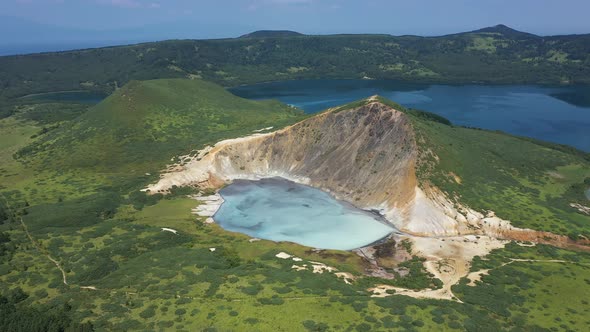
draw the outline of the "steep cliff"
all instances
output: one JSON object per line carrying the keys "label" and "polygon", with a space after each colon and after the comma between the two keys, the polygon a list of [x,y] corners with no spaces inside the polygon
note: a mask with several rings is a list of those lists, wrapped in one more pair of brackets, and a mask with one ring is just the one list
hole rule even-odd
{"label": "steep cliff", "polygon": [[[464,140],[452,143],[452,136],[436,137],[437,133],[447,131],[456,136],[466,131],[482,135],[496,135],[518,145],[519,151],[525,151],[536,145],[504,135],[451,127],[436,115],[407,109],[376,96],[359,102],[326,111],[278,131],[222,141],[201,151],[198,156],[183,159],[183,164],[172,166],[161,178],[159,182],[146,188],[151,192],[165,192],[173,186],[196,185],[205,188],[217,188],[236,179],[253,179],[278,176],[319,188],[360,208],[378,211],[401,231],[418,236],[450,236],[464,234],[485,234],[517,239],[539,238],[538,234],[516,228],[508,221],[492,213],[498,208],[474,210],[464,202],[460,192],[442,190],[441,186],[450,181],[469,188],[489,187],[494,181],[474,183],[469,175],[481,167],[470,160],[481,161],[476,151],[468,155],[460,155],[462,147],[472,141]],[[464,179],[451,171],[442,172],[440,165],[447,166],[451,163],[457,164],[457,170],[471,164],[469,171],[458,172]],[[498,168],[499,161],[492,156],[486,161]],[[509,167],[496,169],[507,175]],[[454,154],[443,155],[442,149],[447,149]],[[419,182],[416,174],[418,169],[423,173]]]}
{"label": "steep cliff", "polygon": [[150,192],[162,192],[174,185],[178,186],[196,184],[202,187],[216,188],[234,179],[279,176],[322,189],[361,208],[378,210],[399,229],[420,235],[459,234],[462,229],[456,219],[457,211],[445,211],[444,207],[430,198],[418,187],[415,171],[417,149],[413,127],[408,115],[385,104],[374,97],[357,107],[329,110],[276,132],[223,141],[204,151],[189,162],[165,174],[159,182],[149,187]]}

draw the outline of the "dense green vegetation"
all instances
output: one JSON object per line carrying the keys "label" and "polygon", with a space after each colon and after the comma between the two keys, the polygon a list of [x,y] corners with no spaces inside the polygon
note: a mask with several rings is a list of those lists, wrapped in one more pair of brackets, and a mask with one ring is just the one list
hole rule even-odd
{"label": "dense green vegetation", "polygon": [[[0,101],[34,93],[65,90],[94,90],[110,92],[130,81],[160,78],[202,78],[228,86],[265,81],[310,78],[367,78],[456,83],[486,82],[491,83],[590,83],[590,35],[557,36],[543,37],[518,32],[502,26],[477,31],[438,37],[363,35],[299,36],[260,32],[249,38],[214,40],[176,40],[117,47],[17,56],[0,57]],[[11,111],[10,103],[1,107],[6,115]]]}
{"label": "dense green vegetation", "polygon": [[28,306],[18,304],[30,297],[19,288],[14,288],[8,292],[7,297],[0,295],[0,330],[5,331],[76,331],[85,332],[94,330],[91,323],[85,323],[81,324],[72,321],[69,313],[73,308],[66,303],[60,305]]}
{"label": "dense green vegetation", "polygon": [[466,303],[479,306],[496,315],[509,318],[520,330],[527,321],[534,321],[540,326],[557,330],[577,331],[586,329],[589,323],[590,303],[588,302],[590,278],[590,255],[586,253],[575,253],[544,245],[538,245],[534,247],[524,247],[511,243],[504,249],[494,251],[484,259],[476,258],[471,268],[472,272],[486,270],[480,281],[476,281],[476,286],[470,286],[467,278],[462,279],[460,283],[453,287],[453,292]]}
{"label": "dense green vegetation", "polygon": [[[545,247],[528,248],[510,246],[494,253],[492,261],[477,260],[473,269],[490,268],[490,274],[475,286],[457,285],[455,292],[465,303],[415,299],[398,295],[386,298],[371,298],[367,288],[370,278],[359,279],[350,286],[330,273],[319,274],[292,269],[293,262],[274,257],[281,250],[309,261],[318,261],[360,277],[365,266],[359,256],[351,252],[315,251],[295,244],[264,241],[250,242],[247,236],[224,231],[216,225],[207,225],[189,211],[199,203],[184,196],[195,189],[175,188],[172,196],[147,196],[138,190],[157,178],[159,170],[173,158],[225,138],[249,134],[254,130],[272,126],[279,128],[304,118],[302,114],[280,103],[247,101],[233,96],[218,86],[197,80],[171,79],[130,83],[90,110],[75,104],[20,105],[15,114],[0,121],[0,330],[21,331],[50,329],[59,330],[277,330],[389,330],[422,331],[443,330],[492,331],[509,330],[580,329],[586,324],[587,298],[587,255]],[[496,188],[495,180],[513,190],[539,185],[540,193],[550,193],[530,203],[562,209],[561,194],[577,195],[576,186],[589,176],[583,156],[501,134],[449,126],[442,118],[407,109],[423,142],[440,156],[440,164],[426,160],[421,175],[432,181],[453,166],[465,185],[476,182]],[[410,279],[401,278],[392,283],[413,288],[438,287],[437,281],[425,272],[418,257],[399,265],[410,272]],[[485,168],[487,178],[477,177],[459,148],[470,143],[483,150],[473,158],[490,158],[496,168]],[[566,266],[557,265],[545,276],[534,262],[516,262],[502,266],[510,258],[543,259],[548,257],[576,262]],[[447,174],[436,184],[451,192],[459,192],[477,208],[486,208],[471,189],[449,184]],[[554,184],[549,178],[529,184],[522,174],[543,174],[546,169],[555,170],[566,180]],[[495,149],[508,149],[511,144],[532,150],[518,159],[505,161]],[[540,226],[565,225],[576,227],[570,219],[552,219]],[[527,173],[517,165],[525,159],[535,163]],[[503,173],[516,174],[513,178],[524,181],[522,186],[515,185]],[[174,228],[179,234],[161,231],[163,226]],[[500,296],[495,302],[478,300],[492,298],[496,291]],[[574,299],[565,306],[557,298]],[[541,310],[540,298],[551,307]],[[545,291],[550,283],[560,291]],[[507,298],[512,290],[519,291],[514,298]],[[491,199],[495,212],[499,202]],[[66,285],[58,266],[64,269]],[[22,217],[31,239],[20,222]],[[504,309],[497,304],[506,300]],[[544,316],[550,309],[557,313]]]}
{"label": "dense green vegetation", "polygon": [[54,128],[56,124],[61,123],[59,122],[74,120],[88,109],[88,105],[73,103],[59,103],[49,102],[40,104],[36,103],[22,106],[17,110],[18,114],[17,117],[20,119],[33,121],[42,126],[47,131],[40,133],[43,134],[50,129],[46,128]]}

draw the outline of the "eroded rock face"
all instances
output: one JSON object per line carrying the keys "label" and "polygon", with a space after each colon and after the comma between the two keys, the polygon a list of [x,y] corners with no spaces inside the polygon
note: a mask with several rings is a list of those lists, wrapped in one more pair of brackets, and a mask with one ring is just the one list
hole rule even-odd
{"label": "eroded rock face", "polygon": [[222,141],[211,147],[205,149],[196,157],[182,165],[174,165],[161,178],[159,182],[148,187],[149,192],[166,192],[171,186],[197,185],[203,188],[217,188],[236,179],[255,179],[278,176],[315,187],[331,193],[337,198],[347,201],[360,208],[378,210],[389,221],[400,230],[417,236],[453,236],[463,234],[480,234],[497,233],[513,229],[508,222],[493,216],[487,216],[449,200],[444,193],[426,184],[418,185],[415,173],[417,150],[413,127],[407,115],[375,100],[359,108],[340,111],[330,110],[278,131]]}
{"label": "eroded rock face", "polygon": [[[560,246],[578,245],[565,237],[511,226],[510,222],[497,217],[491,212],[484,214],[451,200],[437,188],[424,183],[418,185],[415,173],[415,167],[418,151],[411,122],[407,115],[373,99],[359,108],[340,111],[330,110],[278,131],[222,141],[201,151],[197,157],[183,157],[184,164],[172,165],[156,184],[151,185],[146,189],[152,193],[165,192],[173,186],[197,185],[203,188],[217,188],[236,179],[255,179],[278,176],[321,189],[360,208],[378,210],[398,229],[409,234],[420,236],[453,236],[469,234],[487,235],[500,238],[553,244]],[[213,215],[220,203],[214,202],[201,207],[206,216]]]}
{"label": "eroded rock face", "polygon": [[257,140],[245,141],[220,150],[217,154],[215,161],[216,169],[222,170],[219,175],[226,180],[236,176],[255,174],[261,176],[275,173],[286,174],[290,177],[306,179],[309,184],[331,192],[341,198],[363,207],[376,207],[385,202],[393,206],[404,206],[412,197],[416,183],[414,169],[416,151],[413,131],[410,123],[404,114],[379,103],[372,103],[358,109],[338,112],[327,112],[297,124],[287,129]]}
{"label": "eroded rock face", "polygon": [[405,114],[378,102],[372,102],[357,109],[339,111],[328,111],[276,132],[220,142],[204,156],[187,163],[181,171],[164,175],[160,182],[148,188],[153,192],[165,190],[174,185],[197,183],[203,187],[216,187],[237,178],[255,178],[279,176],[322,189],[361,208],[380,210],[398,225],[414,198],[417,184],[414,169],[417,150],[411,123]]}

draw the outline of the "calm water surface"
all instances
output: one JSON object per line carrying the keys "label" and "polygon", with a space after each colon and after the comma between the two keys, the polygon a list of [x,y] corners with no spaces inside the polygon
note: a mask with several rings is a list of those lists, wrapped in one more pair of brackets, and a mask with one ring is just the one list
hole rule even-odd
{"label": "calm water surface", "polygon": [[62,92],[56,92],[37,94],[21,97],[24,99],[30,100],[48,102],[46,101],[61,102],[73,102],[91,105],[97,104],[107,97],[103,93],[88,91],[64,91]]}
{"label": "calm water surface", "polygon": [[514,85],[506,86],[466,85],[428,85],[376,80],[302,80],[265,83],[229,89],[233,93],[244,98],[255,99],[277,99],[300,108],[311,114],[324,109],[378,94],[397,102],[407,107],[430,111],[441,115],[451,120],[454,124],[503,131],[510,133],[573,146],[586,151],[590,151],[590,86],[550,87]]}
{"label": "calm water surface", "polygon": [[277,241],[289,241],[316,248],[346,250],[358,248],[379,240],[396,230],[387,224],[378,215],[356,208],[350,204],[335,199],[323,191],[279,178],[270,178],[257,181],[238,180],[219,191],[225,201],[213,218],[226,230],[244,233],[253,237]]}

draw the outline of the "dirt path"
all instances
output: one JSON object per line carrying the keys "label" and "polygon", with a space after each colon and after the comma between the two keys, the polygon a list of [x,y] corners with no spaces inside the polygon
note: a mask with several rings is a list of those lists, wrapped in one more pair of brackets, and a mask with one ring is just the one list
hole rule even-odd
{"label": "dirt path", "polygon": [[45,256],[58,268],[62,275],[62,280],[64,285],[68,285],[67,280],[67,276],[65,271],[57,260],[52,257],[47,250],[41,247],[38,243],[32,236],[29,231],[27,226],[21,216],[17,216],[13,208],[9,205],[8,201],[4,195],[0,192],[0,196],[5,203],[6,208],[10,212],[12,216],[18,219],[27,237],[36,249]]}
{"label": "dirt path", "polygon": [[378,285],[368,290],[373,292],[372,297],[382,297],[389,296],[388,290],[394,290],[395,294],[404,295],[416,298],[425,298],[447,300],[464,303],[452,293],[451,287],[459,282],[462,277],[466,275],[469,269],[469,262],[462,259],[434,256],[428,256],[424,266],[428,272],[434,275],[434,277],[442,281],[442,287],[438,289],[428,289],[416,290],[386,285]]}

